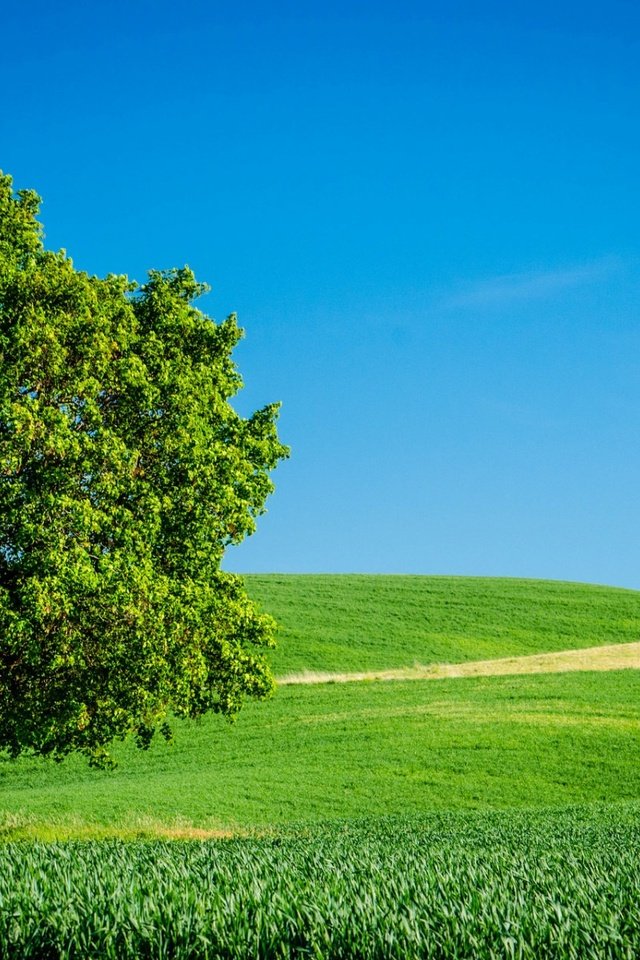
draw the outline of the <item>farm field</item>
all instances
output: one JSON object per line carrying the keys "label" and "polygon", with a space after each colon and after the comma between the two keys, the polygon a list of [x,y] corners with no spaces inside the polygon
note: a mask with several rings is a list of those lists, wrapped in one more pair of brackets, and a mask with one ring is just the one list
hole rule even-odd
{"label": "farm field", "polygon": [[175,723],[175,742],[155,741],[146,753],[125,742],[115,747],[116,771],[93,770],[75,756],[60,764],[25,758],[0,765],[0,957],[273,957],[362,958],[413,957],[629,958],[640,954],[640,676],[638,669],[576,670],[418,679],[414,667],[446,663],[475,670],[478,660],[528,657],[550,669],[548,657],[606,659],[616,647],[633,652],[640,637],[640,592],[584,585],[454,578],[258,576],[247,578],[250,591],[283,625],[273,663],[276,676],[323,672],[342,674],[408,669],[411,679],[282,684],[272,701],[246,704],[234,725],[213,716],[198,724]]}
{"label": "farm field", "polygon": [[146,753],[124,744],[114,752],[120,762],[115,772],[90,770],[81,758],[56,765],[34,760],[0,764],[0,801],[4,834],[50,837],[99,834],[174,833],[192,827],[215,832],[294,822],[445,810],[547,806],[589,801],[640,799],[640,703],[637,671],[626,670],[602,674],[576,673],[434,681],[335,684],[286,687],[268,704],[249,704],[233,727],[214,717],[196,726],[177,724],[175,743],[156,742]]}
{"label": "farm field", "polygon": [[208,958],[316,957],[331,960],[411,960],[415,958],[568,958],[625,960],[640,954],[640,806],[621,804],[536,813],[452,814],[345,821],[289,829],[263,836],[204,843],[133,842],[3,845],[0,849],[0,956],[9,958],[94,957],[130,960],[141,957]]}
{"label": "farm field", "polygon": [[[606,672],[558,673],[515,676],[283,686],[269,703],[248,703],[233,726],[214,716],[197,725],[176,723],[173,744],[156,741],[147,753],[122,743],[114,750],[120,766],[113,772],[90,770],[82,758],[71,758],[60,765],[32,759],[0,762],[0,826],[5,836],[188,835],[190,830],[222,832],[291,822],[462,809],[530,807],[591,801],[640,799],[640,674],[633,669]],[[411,611],[412,649],[422,663],[432,660],[429,632],[421,654],[416,636],[434,589],[440,659],[461,659],[463,629],[468,656],[476,649],[488,652],[483,638],[496,633],[491,650],[498,655],[525,653],[603,642],[636,641],[640,633],[640,593],[579,585],[446,578],[354,577],[311,577],[308,595],[304,577],[274,577],[271,608],[283,624],[277,673],[286,673],[296,665],[348,669],[361,660],[372,666],[407,663],[411,656],[401,644],[400,598]],[[372,607],[368,655],[355,662],[350,639],[357,608],[359,631],[366,635],[365,607],[369,595]],[[308,663],[294,640],[307,615],[311,621]],[[330,592],[337,581],[342,602],[322,603],[322,588]],[[321,623],[324,608],[324,635],[331,650],[323,662]],[[249,577],[252,592],[271,580]],[[357,602],[347,603],[350,582]],[[447,658],[446,633],[453,635]]]}
{"label": "farm field", "polygon": [[250,594],[280,622],[279,645],[272,658],[275,673],[279,676],[305,671],[368,671],[449,662],[453,663],[576,649],[640,640],[640,592],[586,584],[500,578],[344,575],[252,575],[244,577]]}

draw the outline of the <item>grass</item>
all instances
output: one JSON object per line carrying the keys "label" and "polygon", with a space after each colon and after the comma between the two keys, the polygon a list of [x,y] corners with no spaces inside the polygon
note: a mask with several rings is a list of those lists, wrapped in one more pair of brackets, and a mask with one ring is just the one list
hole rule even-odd
{"label": "grass", "polygon": [[313,672],[305,671],[279,678],[280,685],[338,682],[350,682],[360,680],[433,680],[468,677],[580,671],[607,671],[625,669],[640,669],[640,642],[628,642],[617,644],[535,654],[523,656],[445,664],[423,665],[365,672]]}
{"label": "grass", "polygon": [[[637,670],[604,673],[556,674],[376,683],[326,684],[313,687],[281,687],[272,702],[247,704],[233,726],[213,716],[196,725],[177,722],[175,743],[155,742],[147,753],[123,743],[115,748],[119,766],[114,773],[90,770],[83,759],[71,758],[60,765],[25,757],[17,762],[0,759],[0,837],[170,836],[187,838],[299,821],[450,810],[546,806],[603,800],[640,800],[640,702]],[[640,635],[640,592],[575,584],[458,578],[311,576],[248,577],[250,591],[282,622],[280,648],[274,658],[274,670],[386,668],[436,660],[466,662],[484,657],[518,655],[636,640]]]}
{"label": "grass", "polygon": [[253,575],[245,577],[250,594],[280,622],[279,647],[272,659],[275,672],[280,676],[305,670],[339,672],[376,670],[442,662],[459,662],[531,654],[640,640],[640,592],[609,587],[551,581],[450,577],[318,575]]}
{"label": "grass", "polygon": [[0,827],[6,836],[55,837],[115,834],[172,835],[194,828],[214,831],[339,818],[454,810],[538,807],[597,801],[640,799],[640,697],[637,671],[616,671],[608,673],[558,674],[428,681],[336,684],[285,688],[268,704],[248,704],[233,727],[214,717],[196,726],[179,724],[173,746],[159,740],[146,754],[125,743],[118,748],[119,768],[113,773],[90,770],[82,760],[72,759],[59,766],[34,760],[0,763]]}
{"label": "grass", "polygon": [[[0,960],[108,958],[294,958],[381,960],[385,958],[519,958],[523,960],[627,960],[640,955],[640,686],[638,670],[628,670],[282,686],[272,702],[247,704],[233,727],[213,716],[198,724],[175,723],[175,743],[154,742],[147,753],[119,743],[115,772],[93,771],[78,757],[59,765],[30,758],[0,764]],[[257,576],[248,578],[250,592],[282,622],[280,645],[272,660],[278,676],[307,671],[346,673],[549,653],[637,641],[640,637],[640,593],[575,584],[454,578]]]}
{"label": "grass", "polygon": [[74,843],[46,845],[9,844],[0,849],[0,958],[29,960],[168,958],[175,960],[310,957],[322,960],[403,960],[455,958],[545,960],[565,958],[624,960],[640,955],[640,808],[637,804],[526,813],[388,818],[297,828],[263,837],[208,843]]}

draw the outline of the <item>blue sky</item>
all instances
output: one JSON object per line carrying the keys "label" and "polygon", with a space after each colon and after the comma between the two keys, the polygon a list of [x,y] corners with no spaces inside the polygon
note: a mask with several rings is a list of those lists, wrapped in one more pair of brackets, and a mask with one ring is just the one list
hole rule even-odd
{"label": "blue sky", "polygon": [[243,414],[271,400],[282,399],[281,434],[293,454],[274,474],[277,489],[254,537],[228,553],[225,567],[239,571],[343,571],[530,576],[640,586],[640,267],[639,206],[640,9],[635,2],[334,3],[70,2],[63,5],[35,2],[2,7],[0,167],[42,195],[47,246],[67,249],[78,267],[95,273],[122,272],[142,281],[147,269],[189,264],[214,289],[201,306],[218,319],[235,310],[248,334],[235,355],[247,386],[236,402]]}

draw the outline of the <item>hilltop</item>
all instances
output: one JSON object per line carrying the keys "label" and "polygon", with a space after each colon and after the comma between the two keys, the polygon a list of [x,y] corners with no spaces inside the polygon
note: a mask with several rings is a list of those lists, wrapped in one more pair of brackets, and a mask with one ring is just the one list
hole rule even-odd
{"label": "hilltop", "polygon": [[612,587],[554,581],[488,578],[388,575],[246,575],[248,593],[279,621],[278,648],[271,659],[277,676],[305,670],[338,671],[368,671],[440,663],[453,663],[578,649],[640,640],[640,592]]}

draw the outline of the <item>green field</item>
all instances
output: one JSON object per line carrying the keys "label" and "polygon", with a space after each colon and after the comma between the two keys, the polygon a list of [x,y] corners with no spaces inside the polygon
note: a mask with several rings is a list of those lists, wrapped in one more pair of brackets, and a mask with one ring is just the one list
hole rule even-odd
{"label": "green field", "polygon": [[272,659],[277,675],[304,670],[361,671],[444,662],[459,662],[545,652],[640,640],[640,592],[608,587],[550,581],[449,577],[338,575],[252,575],[245,578],[250,594],[280,622],[279,646]]}
{"label": "green field", "polygon": [[[79,757],[57,764],[34,758],[0,761],[0,957],[156,957],[521,957],[631,958],[640,955],[640,671],[629,669],[431,680],[282,685],[271,702],[247,703],[233,726],[214,716],[198,724],[176,722],[174,743],[157,740],[146,753],[125,742],[115,746],[116,771],[93,770]],[[523,655],[640,640],[640,592],[576,584],[458,578],[253,576],[247,578],[251,594],[281,622],[279,650],[272,657],[277,676],[305,670],[344,672]],[[232,838],[171,843],[156,839],[226,836]]]}
{"label": "green field", "polygon": [[[282,687],[270,702],[247,703],[233,726],[214,716],[199,724],[175,723],[175,742],[156,741],[147,753],[122,743],[114,751],[120,766],[113,772],[91,770],[82,758],[71,758],[60,765],[38,759],[0,760],[0,826],[6,835],[66,836],[185,828],[234,829],[305,820],[447,810],[543,806],[607,799],[640,799],[640,679],[635,670],[608,672]],[[250,577],[250,590],[281,619],[281,649],[273,660],[277,674],[303,667],[339,669],[409,664],[415,660],[476,658],[633,640],[640,638],[640,594],[631,591],[544,582],[408,577]],[[309,624],[308,660],[303,643],[305,623]]]}
{"label": "green field", "polygon": [[316,958],[320,960],[410,960],[447,958],[545,960],[629,960],[640,955],[640,808],[637,804],[570,809],[563,812],[423,816],[334,823],[288,830],[277,835],[201,843],[80,843],[0,846],[0,958],[27,960],[58,958],[210,960],[249,958]]}
{"label": "green field", "polygon": [[0,799],[5,831],[50,836],[83,834],[96,828],[128,831],[189,823],[202,828],[262,826],[293,821],[445,810],[545,806],[593,800],[640,799],[640,713],[639,680],[635,671],[605,672],[431,681],[338,684],[285,688],[269,703],[248,705],[234,727],[214,717],[196,726],[178,724],[174,745],[159,741],[146,753],[125,744],[115,752],[120,764],[114,772],[90,770],[82,759],[72,759],[59,766],[34,760],[0,764]]}

